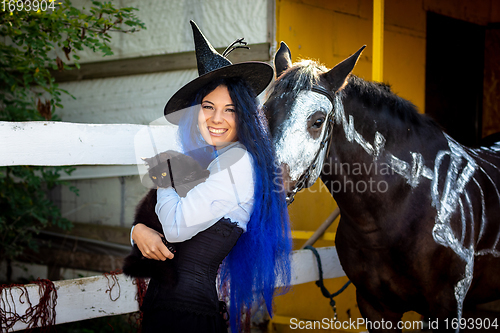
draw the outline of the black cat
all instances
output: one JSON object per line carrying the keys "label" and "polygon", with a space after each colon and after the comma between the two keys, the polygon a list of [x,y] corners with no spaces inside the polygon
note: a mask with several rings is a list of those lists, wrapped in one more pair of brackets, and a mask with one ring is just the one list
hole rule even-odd
{"label": "black cat", "polygon": [[[151,158],[142,158],[148,166],[148,173],[155,186],[166,188],[172,186],[180,196],[185,197],[189,190],[207,179],[210,173],[208,170],[201,168],[197,161],[186,155],[170,150],[159,154]],[[124,259],[123,270],[124,274],[133,277],[138,277],[147,278],[154,277],[164,283],[172,285],[176,283],[176,257],[174,254],[174,259],[168,259],[161,261],[145,258],[135,244],[130,254]],[[133,225],[141,223],[163,234],[162,226],[155,212],[157,193],[157,189],[151,189],[137,206]],[[161,238],[166,245],[173,254],[176,247],[172,244],[167,244],[165,238]]]}

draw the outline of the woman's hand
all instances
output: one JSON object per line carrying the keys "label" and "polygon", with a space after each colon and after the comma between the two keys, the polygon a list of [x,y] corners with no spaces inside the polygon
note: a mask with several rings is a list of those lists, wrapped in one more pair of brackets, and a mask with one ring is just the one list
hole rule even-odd
{"label": "woman's hand", "polygon": [[150,228],[143,224],[139,223],[134,228],[132,234],[132,238],[134,242],[138,247],[144,257],[150,259],[159,260],[163,261],[167,259],[172,259],[174,256],[163,243],[162,240],[163,235],[153,229]]}

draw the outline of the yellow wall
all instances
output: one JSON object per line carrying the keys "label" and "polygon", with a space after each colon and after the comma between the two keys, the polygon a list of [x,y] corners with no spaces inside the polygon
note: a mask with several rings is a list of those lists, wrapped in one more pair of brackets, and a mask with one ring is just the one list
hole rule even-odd
{"label": "yellow wall", "polygon": [[[276,0],[276,42],[285,41],[291,50],[293,62],[305,58],[318,60],[327,67],[330,68],[356,51],[363,45],[367,46],[354,70],[354,74],[371,81],[372,59],[372,27],[373,5],[372,0]],[[475,1],[471,0],[458,1],[450,0],[385,0],[384,65],[383,81],[391,85],[394,92],[411,101],[424,113],[425,101],[426,10],[479,24],[500,21],[500,3],[496,0]],[[289,294],[276,298],[276,315],[320,320],[333,317],[333,312],[329,305],[329,300],[323,297],[318,287],[313,282],[294,287]],[[319,180],[311,189],[304,190],[296,196],[296,200],[289,208],[293,229],[314,231],[326,218],[336,206],[331,196]],[[355,288],[351,285],[337,299],[338,320],[360,317],[355,300]],[[326,285],[330,292],[336,291],[346,282],[347,278],[326,280]],[[280,332],[293,331],[286,325],[276,325],[276,330]],[[317,247],[334,245],[332,241],[321,241],[316,242]],[[404,317],[412,321],[418,319],[419,315],[412,313]],[[458,45],[456,50],[451,50],[449,55],[443,55],[444,59],[460,49]],[[338,221],[327,231],[335,232]],[[305,241],[298,240],[296,249]]]}
{"label": "yellow wall", "polygon": [[[292,51],[292,62],[305,57],[319,61],[330,68],[353,53],[363,45],[367,45],[353,73],[365,79],[371,80],[373,4],[372,0],[276,0],[276,42],[285,41]],[[385,0],[384,70],[384,82],[391,85],[396,94],[413,102],[423,114],[425,110],[425,78],[426,12],[429,11],[478,24],[485,25],[491,22],[500,22],[500,0],[484,0],[480,1],[468,0],[459,1],[449,0]],[[455,50],[450,50],[450,54],[443,55],[443,59],[459,51],[460,46]]]}
{"label": "yellow wall", "polygon": [[[363,45],[367,46],[354,70],[354,74],[371,81],[372,57],[372,0],[341,0],[337,1],[309,0],[298,1],[288,0],[276,0],[276,15],[277,19],[276,42],[285,41],[292,52],[292,61],[302,58],[310,58],[318,60],[326,66],[330,68],[353,53]],[[419,1],[393,1],[385,0],[384,82],[391,84],[393,90],[401,96],[412,101],[422,111],[425,103],[424,95],[425,91],[425,14]],[[405,13],[413,13],[409,18]]]}

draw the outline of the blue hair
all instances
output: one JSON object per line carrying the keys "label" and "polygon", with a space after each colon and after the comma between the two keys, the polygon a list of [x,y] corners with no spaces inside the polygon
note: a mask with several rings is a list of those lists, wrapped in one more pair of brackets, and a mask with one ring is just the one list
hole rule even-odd
{"label": "blue hair", "polygon": [[210,163],[215,157],[215,150],[213,146],[208,145],[206,141],[203,138],[198,128],[198,115],[199,109],[194,102],[190,107],[186,109],[184,114],[179,121],[179,126],[178,137],[184,154],[190,156],[196,160],[203,168],[207,168]]}
{"label": "blue hair", "polygon": [[[220,291],[228,287],[230,323],[232,333],[241,331],[242,312],[249,312],[254,304],[259,304],[264,299],[269,314],[272,316],[273,297],[277,291],[285,292],[290,283],[291,273],[290,255],[292,248],[292,242],[288,214],[280,171],[275,162],[275,156],[272,143],[267,128],[267,121],[263,113],[258,107],[257,99],[244,80],[232,78],[217,80],[204,87],[196,96],[189,111],[184,115],[179,124],[179,138],[185,153],[190,155],[206,167],[214,157],[214,151],[206,148],[207,144],[201,136],[197,127],[198,116],[196,105],[201,103],[201,99],[221,84],[227,87],[236,110],[238,141],[243,144],[252,157],[254,164],[254,208],[247,226],[247,231],[243,233],[221,266],[220,277]],[[276,289],[279,284],[282,289]]]}

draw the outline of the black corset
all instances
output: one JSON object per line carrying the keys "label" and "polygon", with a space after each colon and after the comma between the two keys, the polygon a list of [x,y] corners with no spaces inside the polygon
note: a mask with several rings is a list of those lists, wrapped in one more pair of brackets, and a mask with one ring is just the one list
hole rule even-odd
{"label": "black corset", "polygon": [[187,311],[199,314],[214,315],[219,314],[219,302],[215,283],[219,266],[223,260],[231,250],[243,231],[237,224],[228,219],[222,218],[211,227],[199,233],[189,240],[179,243],[175,243],[176,249],[175,253],[177,282],[174,286],[165,285],[152,278],[145,297],[142,310],[145,311],[160,308],[166,308],[174,310]]}

